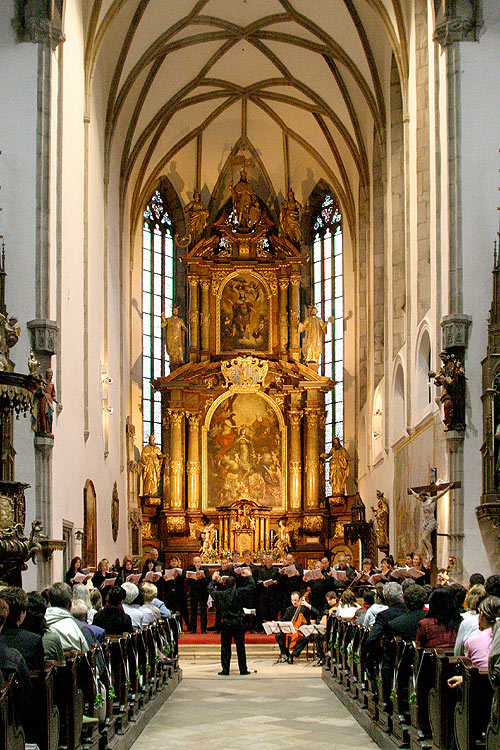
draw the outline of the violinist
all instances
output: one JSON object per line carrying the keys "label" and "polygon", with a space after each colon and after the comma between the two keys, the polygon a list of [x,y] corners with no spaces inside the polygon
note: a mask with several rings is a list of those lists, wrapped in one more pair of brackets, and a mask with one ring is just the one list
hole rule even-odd
{"label": "violinist", "polygon": [[303,597],[301,598],[299,592],[295,591],[291,593],[291,605],[284,611],[282,620],[287,621],[292,621],[296,627],[299,638],[297,644],[290,650],[288,639],[291,637],[281,633],[276,635],[275,637],[280,649],[280,657],[278,661],[293,664],[295,658],[298,657],[307,644],[309,639],[303,636],[298,630],[299,624],[309,624],[312,620],[316,620],[319,614],[317,610]]}

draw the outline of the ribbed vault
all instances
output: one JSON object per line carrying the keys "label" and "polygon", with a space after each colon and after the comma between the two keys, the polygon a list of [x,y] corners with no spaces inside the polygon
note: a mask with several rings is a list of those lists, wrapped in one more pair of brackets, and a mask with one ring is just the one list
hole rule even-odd
{"label": "ribbed vault", "polygon": [[396,62],[404,88],[407,69],[407,41],[401,0],[177,0],[93,0],[87,17],[86,72],[89,102],[97,91],[102,110],[105,169],[119,174],[120,197],[130,206],[134,225],[153,185],[166,174],[183,201],[196,186],[207,203],[215,187],[221,193],[221,173],[234,156],[235,144],[254,162],[258,156],[259,174],[265,174],[272,204],[290,183],[304,200],[320,179],[332,186],[350,224],[354,224],[358,187],[368,185],[374,137],[383,141],[386,118],[386,101],[392,58]]}

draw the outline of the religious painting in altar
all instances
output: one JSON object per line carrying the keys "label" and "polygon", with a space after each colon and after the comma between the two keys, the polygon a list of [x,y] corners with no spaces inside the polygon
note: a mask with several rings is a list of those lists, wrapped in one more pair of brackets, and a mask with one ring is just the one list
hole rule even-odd
{"label": "religious painting in altar", "polygon": [[285,505],[286,491],[286,477],[283,470],[286,465],[286,435],[282,416],[270,397],[257,393],[228,393],[220,397],[212,406],[208,413],[203,433],[204,441],[203,455],[204,467],[204,509],[214,508],[220,505],[227,505],[243,498],[250,499],[262,506],[281,508]]}
{"label": "religious painting in altar", "polygon": [[217,306],[217,352],[229,354],[240,351],[249,351],[263,353],[270,353],[272,332],[271,327],[271,299],[266,283],[258,274],[247,271],[241,271],[231,275],[221,288]]}
{"label": "religious painting in altar", "polygon": [[[414,497],[408,494],[408,488],[427,484],[430,480],[430,470],[434,467],[442,467],[446,466],[446,450],[441,423],[432,420],[428,426],[398,449],[395,456],[394,492],[395,528],[395,548],[394,555],[396,560],[403,561],[407,552],[423,553],[420,542],[422,536],[423,526],[422,504]],[[442,530],[446,524],[446,520],[443,516],[444,510],[444,504],[438,507],[437,518]]]}

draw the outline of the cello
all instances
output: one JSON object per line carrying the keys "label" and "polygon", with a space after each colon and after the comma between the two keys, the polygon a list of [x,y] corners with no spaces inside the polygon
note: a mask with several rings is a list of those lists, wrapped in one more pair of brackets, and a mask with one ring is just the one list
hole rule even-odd
{"label": "cello", "polygon": [[306,593],[300,598],[299,603],[293,616],[291,621],[293,624],[297,632],[293,634],[286,635],[286,645],[289,651],[292,651],[305,636],[300,632],[299,628],[303,625],[307,624],[307,620],[301,611],[303,600],[308,601],[311,590],[308,586]]}

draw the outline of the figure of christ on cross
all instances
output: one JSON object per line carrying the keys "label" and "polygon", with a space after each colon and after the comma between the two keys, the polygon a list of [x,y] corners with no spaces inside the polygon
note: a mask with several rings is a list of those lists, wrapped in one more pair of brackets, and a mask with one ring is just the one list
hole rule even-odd
{"label": "figure of christ on cross", "polygon": [[432,532],[438,529],[436,514],[437,501],[450,490],[460,488],[461,482],[447,482],[447,483],[431,481],[429,485],[408,488],[408,494],[412,495],[422,503],[423,519],[423,528],[421,541],[426,555],[426,563],[429,568],[434,556],[434,552],[432,542]]}

